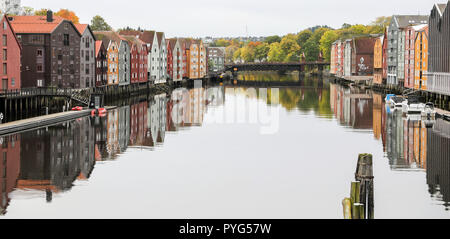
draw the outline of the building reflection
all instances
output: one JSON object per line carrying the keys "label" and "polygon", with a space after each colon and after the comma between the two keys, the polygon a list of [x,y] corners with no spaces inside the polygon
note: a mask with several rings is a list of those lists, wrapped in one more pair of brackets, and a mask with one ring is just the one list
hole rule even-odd
{"label": "building reflection", "polygon": [[4,136],[0,138],[1,151],[0,156],[0,195],[1,199],[0,204],[0,215],[5,215],[8,206],[10,201],[9,194],[13,191],[16,186],[17,182],[20,172],[20,163],[21,139],[20,135],[15,135],[11,136]]}
{"label": "building reflection", "polygon": [[339,85],[334,84],[330,84],[330,106],[336,117],[340,123],[342,125],[354,128],[355,129],[365,129],[363,130],[373,129],[374,125],[373,118],[374,111],[373,110],[374,100],[372,94],[367,93],[355,90]]}
{"label": "building reflection", "polygon": [[427,128],[425,123],[420,116],[412,116],[404,117],[401,110],[393,110],[389,109],[387,114],[386,123],[386,153],[392,170],[423,170],[427,168]]}
{"label": "building reflection", "polygon": [[428,159],[426,171],[427,173],[427,183],[429,187],[429,191],[433,198],[438,201],[443,201],[447,211],[450,209],[450,123],[444,121],[440,119],[437,119],[434,127],[427,130],[428,134],[427,142],[428,148],[426,155]]}
{"label": "building reflection", "polygon": [[71,189],[75,180],[85,180],[89,178],[93,170],[95,163],[95,131],[92,130],[92,122],[90,118],[83,118],[71,122],[67,122],[60,125],[23,133],[21,137],[20,172],[16,187],[22,193],[37,191],[45,191],[47,202],[52,201],[52,194],[67,191]]}

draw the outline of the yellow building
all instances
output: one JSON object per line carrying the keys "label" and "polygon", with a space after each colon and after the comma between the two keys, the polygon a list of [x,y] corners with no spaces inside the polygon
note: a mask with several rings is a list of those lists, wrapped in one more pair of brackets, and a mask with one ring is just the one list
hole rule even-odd
{"label": "yellow building", "polygon": [[415,75],[414,88],[416,89],[427,90],[427,85],[428,63],[428,25],[421,29],[416,31],[415,46]]}
{"label": "yellow building", "polygon": [[379,37],[378,39],[377,37],[374,47],[374,77],[373,82],[376,84],[380,84],[380,86],[383,82],[383,37]]}

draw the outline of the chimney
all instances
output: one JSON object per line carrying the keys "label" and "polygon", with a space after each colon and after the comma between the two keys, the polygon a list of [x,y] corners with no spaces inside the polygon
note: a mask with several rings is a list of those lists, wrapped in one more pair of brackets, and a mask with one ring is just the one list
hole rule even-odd
{"label": "chimney", "polygon": [[47,13],[47,22],[53,22],[53,12],[50,10],[48,10]]}

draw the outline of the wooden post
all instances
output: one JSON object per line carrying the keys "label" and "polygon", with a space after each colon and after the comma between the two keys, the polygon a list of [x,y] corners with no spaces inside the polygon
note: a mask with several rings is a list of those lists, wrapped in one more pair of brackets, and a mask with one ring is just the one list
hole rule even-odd
{"label": "wooden post", "polygon": [[345,198],[342,202],[343,207],[343,211],[344,219],[352,219],[352,206],[351,199],[349,198]]}
{"label": "wooden post", "polygon": [[360,203],[360,191],[361,183],[358,181],[356,181],[351,183],[351,202],[352,204],[356,203]]}
{"label": "wooden post", "polygon": [[354,203],[352,209],[352,218],[355,219],[365,219],[364,204],[358,203]]}

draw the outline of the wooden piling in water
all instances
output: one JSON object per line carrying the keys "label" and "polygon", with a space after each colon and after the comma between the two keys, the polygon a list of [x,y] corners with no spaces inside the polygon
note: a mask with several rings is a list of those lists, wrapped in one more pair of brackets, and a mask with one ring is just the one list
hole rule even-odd
{"label": "wooden piling in water", "polygon": [[343,199],[344,218],[348,218],[348,213],[350,209],[351,219],[374,219],[374,204],[373,163],[373,156],[370,154],[359,154],[358,159],[355,175],[355,181],[351,183],[350,198]]}
{"label": "wooden piling in water", "polygon": [[343,207],[343,211],[344,219],[352,219],[352,205],[351,200],[350,198],[346,198],[342,201]]}

